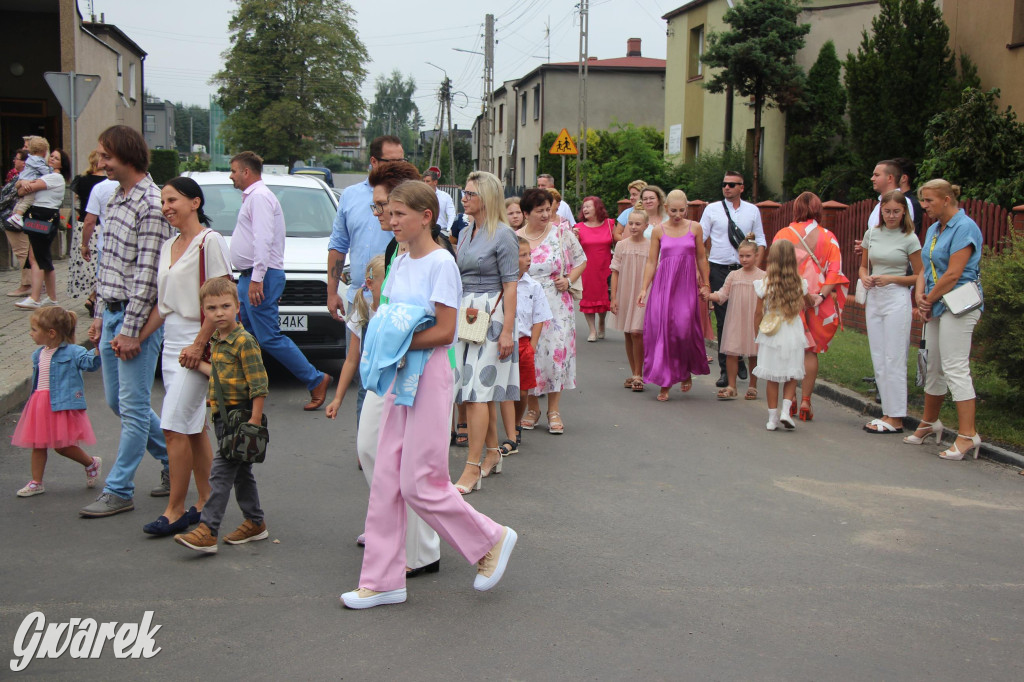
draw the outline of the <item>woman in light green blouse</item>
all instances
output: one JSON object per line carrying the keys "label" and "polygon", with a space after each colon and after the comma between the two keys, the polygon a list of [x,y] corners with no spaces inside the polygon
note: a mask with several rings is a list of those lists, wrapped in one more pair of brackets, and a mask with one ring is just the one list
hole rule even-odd
{"label": "woman in light green blouse", "polygon": [[[922,270],[921,245],[915,234],[905,195],[897,189],[882,195],[880,210],[882,224],[868,229],[864,236],[859,285],[866,289],[865,318],[876,383],[882,405],[883,416],[868,423],[862,428],[872,434],[902,433],[907,409],[907,359],[912,317],[912,302],[910,290]],[[912,266],[914,275],[908,275],[908,265]]]}

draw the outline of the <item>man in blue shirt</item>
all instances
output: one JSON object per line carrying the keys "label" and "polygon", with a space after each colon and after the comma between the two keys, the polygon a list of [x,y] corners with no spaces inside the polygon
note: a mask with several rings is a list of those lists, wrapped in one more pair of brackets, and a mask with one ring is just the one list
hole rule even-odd
{"label": "man in blue shirt", "polygon": [[[346,188],[342,194],[328,247],[328,309],[334,319],[342,323],[345,312],[337,292],[347,256],[350,263],[350,285],[347,296],[347,304],[351,304],[364,283],[366,266],[373,257],[384,252],[393,235],[380,229],[380,220],[372,213],[372,190],[367,179],[363,182]],[[379,162],[405,161],[401,140],[393,136],[380,136],[370,143],[370,165],[373,169]]]}

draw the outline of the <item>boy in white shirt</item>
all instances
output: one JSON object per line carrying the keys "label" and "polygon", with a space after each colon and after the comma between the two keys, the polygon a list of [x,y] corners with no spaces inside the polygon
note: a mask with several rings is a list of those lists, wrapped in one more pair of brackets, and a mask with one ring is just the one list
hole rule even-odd
{"label": "boy in white shirt", "polygon": [[529,389],[536,387],[536,379],[534,357],[534,347],[538,342],[544,323],[551,320],[553,316],[544,291],[540,284],[528,274],[531,262],[531,250],[528,240],[518,236],[519,250],[519,268],[521,277],[517,284],[516,326],[518,333],[518,340],[520,383],[520,401],[503,401],[501,405],[502,419],[508,436],[509,410],[513,411],[516,434],[516,441],[507,440],[499,447],[503,456],[517,453],[521,438],[521,419],[527,408],[527,396]]}

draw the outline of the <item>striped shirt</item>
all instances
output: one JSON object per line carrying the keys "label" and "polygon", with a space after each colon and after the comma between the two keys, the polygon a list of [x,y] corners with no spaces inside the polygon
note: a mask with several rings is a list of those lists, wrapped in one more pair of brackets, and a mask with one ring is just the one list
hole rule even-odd
{"label": "striped shirt", "polygon": [[[261,350],[255,338],[243,329],[242,324],[238,324],[224,339],[220,339],[220,331],[215,331],[211,340],[212,344],[211,365],[216,369],[224,399],[228,406],[241,405],[254,398],[268,395],[268,376],[262,361]],[[219,407],[217,403],[214,382],[211,375],[209,391],[209,402],[216,418]]]}
{"label": "striped shirt", "polygon": [[57,348],[44,347],[41,352],[39,359],[38,370],[38,377],[35,390],[40,391],[49,391],[50,385],[50,367],[52,358]]}
{"label": "striped shirt", "polygon": [[103,225],[104,245],[100,258],[96,286],[98,298],[95,315],[101,316],[107,302],[127,302],[121,334],[130,337],[138,337],[157,299],[158,265],[162,244],[174,235],[175,231],[162,215],[160,190],[147,173],[144,178],[127,192],[119,186],[110,200]]}

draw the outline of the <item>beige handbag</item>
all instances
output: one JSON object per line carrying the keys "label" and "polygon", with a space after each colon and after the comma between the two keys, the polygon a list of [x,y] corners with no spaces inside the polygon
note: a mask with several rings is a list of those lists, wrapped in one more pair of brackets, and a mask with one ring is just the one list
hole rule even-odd
{"label": "beige handbag", "polygon": [[[461,306],[459,311],[458,330],[457,336],[458,340],[476,344],[484,343],[491,318],[490,314],[474,307]],[[496,311],[504,292],[503,288],[491,309]]]}
{"label": "beige handbag", "polygon": [[772,311],[764,314],[759,325],[759,331],[766,336],[772,336],[776,334],[781,327],[783,319],[780,313]]}

